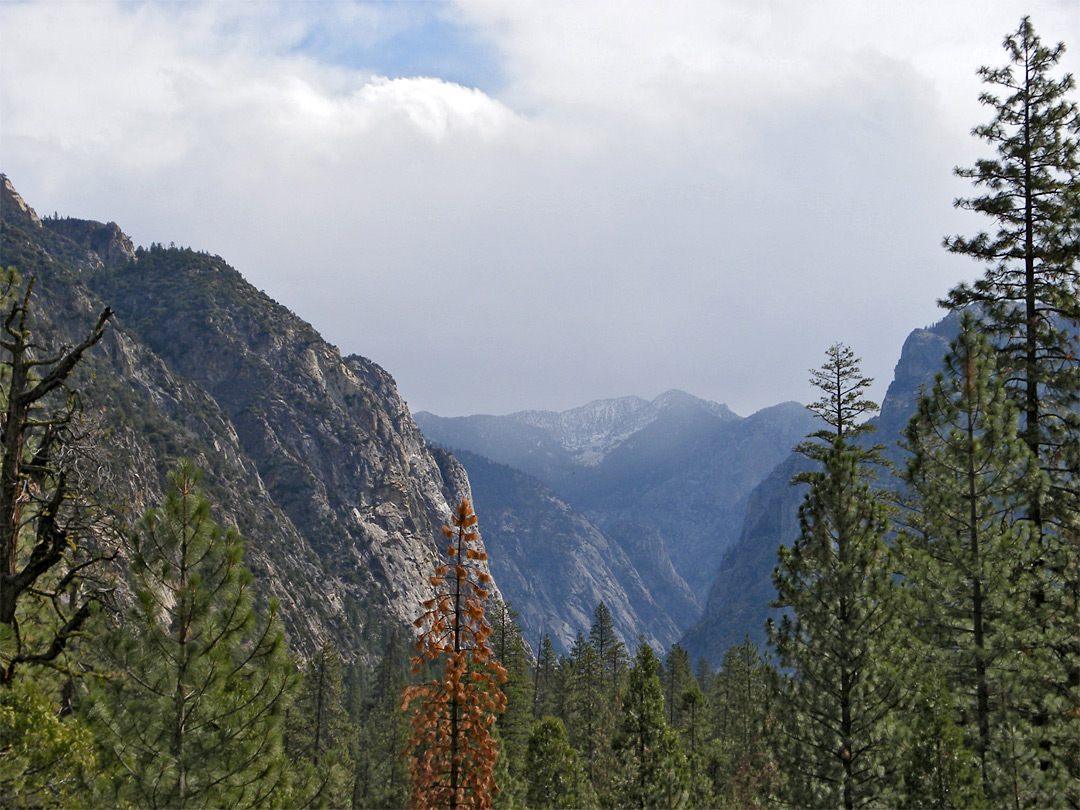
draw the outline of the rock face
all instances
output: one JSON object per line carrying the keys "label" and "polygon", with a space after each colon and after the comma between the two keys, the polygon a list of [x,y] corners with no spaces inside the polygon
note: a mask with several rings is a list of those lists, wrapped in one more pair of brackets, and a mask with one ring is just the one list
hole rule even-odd
{"label": "rock face", "polygon": [[725,555],[710,591],[703,616],[680,642],[694,660],[704,657],[714,667],[718,667],[727,649],[743,642],[747,635],[758,646],[765,645],[765,619],[774,612],[767,605],[775,596],[771,576],[776,564],[777,550],[781,544],[789,545],[799,536],[798,509],[806,493],[806,485],[792,485],[791,478],[808,467],[802,456],[792,454],[755,488],[749,499],[745,522],[739,540]]}
{"label": "rock face", "polygon": [[[587,633],[597,604],[602,601],[610,609],[617,634],[631,644],[641,636],[655,648],[664,648],[680,637],[680,629],[656,597],[665,597],[665,603],[680,599],[686,612],[696,616],[701,608],[669,564],[660,542],[649,536],[638,536],[633,526],[623,527],[628,536],[615,541],[534,477],[466,451],[454,451],[466,468],[477,495],[476,508],[491,557],[491,570],[507,599],[518,613],[527,641],[537,644],[543,633],[550,635],[558,651],[568,652],[578,631]],[[661,555],[669,573],[666,582],[644,582],[640,573],[643,566],[628,549],[635,543]],[[665,587],[681,593],[661,593]]]}
{"label": "rock face", "polygon": [[[729,646],[742,642],[747,635],[759,646],[765,644],[765,622],[771,611],[767,604],[775,597],[771,576],[776,564],[776,552],[781,545],[791,546],[799,536],[798,509],[806,494],[806,486],[790,484],[792,477],[808,468],[809,460],[794,454],[783,461],[750,495],[742,532],[737,543],[725,554],[709,593],[705,611],[701,619],[683,638],[681,642],[694,659],[703,657],[717,667]],[[883,445],[887,457],[897,465],[903,464],[903,452],[898,442],[923,388],[929,385],[940,370],[949,342],[957,331],[957,317],[951,314],[933,326],[913,331],[906,340],[879,414],[875,419],[877,430],[868,436],[871,442]],[[886,487],[899,486],[886,472],[878,483]]]}
{"label": "rock face", "polygon": [[435,459],[387,372],[359,356],[343,357],[307,324],[259,292],[217,256],[156,246],[135,251],[116,225],[63,219],[38,219],[4,178],[2,200],[4,261],[36,279],[36,303],[46,322],[39,331],[71,343],[106,303],[117,312],[116,322],[83,371],[85,403],[109,429],[100,438],[131,513],[136,513],[159,496],[161,478],[180,455],[192,456],[203,469],[217,520],[238,525],[247,542],[247,559],[270,594],[280,600],[292,644],[303,654],[331,639],[349,657],[372,655],[386,625],[411,622],[429,592],[428,579],[441,552],[435,541],[453,503],[471,495],[465,471],[451,458]]}

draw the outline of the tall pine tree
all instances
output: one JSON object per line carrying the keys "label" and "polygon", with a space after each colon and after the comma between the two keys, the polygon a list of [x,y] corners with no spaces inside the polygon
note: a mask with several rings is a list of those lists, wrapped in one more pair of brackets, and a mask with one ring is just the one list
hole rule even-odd
{"label": "tall pine tree", "polygon": [[986,192],[977,197],[958,200],[957,206],[990,216],[997,232],[947,238],[944,243],[951,252],[971,256],[990,265],[983,279],[953,289],[944,303],[955,310],[976,303],[995,344],[1003,354],[1002,366],[1009,392],[1021,408],[1024,439],[1051,476],[1053,498],[1046,518],[1056,520],[1060,509],[1075,511],[1077,494],[1080,379],[1075,331],[1067,327],[1080,321],[1080,235],[1075,224],[1080,216],[1080,194],[1077,189],[1080,166],[1080,117],[1076,104],[1066,97],[1075,85],[1072,75],[1053,77],[1065,46],[1045,47],[1027,18],[1003,42],[1011,63],[1001,68],[982,67],[979,72],[988,88],[979,99],[994,110],[993,120],[974,129],[974,134],[996,149],[996,157],[980,159],[973,168],[958,168],[955,172]]}
{"label": "tall pine tree", "polygon": [[863,377],[851,349],[838,344],[829,348],[827,363],[810,378],[824,395],[812,407],[828,425],[800,446],[802,452],[818,463],[818,468],[800,477],[811,488],[799,512],[800,536],[792,548],[781,547],[773,578],[778,597],[772,605],[786,610],[780,624],[769,623],[769,636],[782,666],[792,672],[782,677],[778,704],[781,733],[780,766],[785,778],[785,798],[795,805],[855,808],[880,799],[888,785],[887,719],[897,700],[897,689],[887,664],[894,613],[885,537],[890,521],[879,493],[873,492],[868,466],[875,461],[876,451],[862,449],[854,439],[868,428],[855,420],[877,408],[863,396],[870,379]]}
{"label": "tall pine tree", "polygon": [[423,603],[424,612],[414,623],[425,631],[416,644],[418,655],[412,660],[415,675],[425,663],[443,665],[443,676],[423,685],[407,687],[403,693],[403,708],[413,707],[410,761],[413,788],[412,807],[420,808],[490,808],[496,787],[493,774],[498,754],[497,745],[490,732],[497,715],[505,709],[506,699],[498,685],[506,680],[506,669],[493,659],[489,639],[492,633],[482,602],[490,595],[485,586],[492,580],[481,565],[488,556],[472,546],[479,542],[478,520],[468,500],[463,500],[452,515],[451,526],[443,526],[443,532],[450,542],[446,550],[450,563],[439,565],[430,580],[436,595]]}
{"label": "tall pine tree", "polygon": [[[1050,648],[1057,660],[1053,671],[1047,673],[1040,721],[1045,733],[1042,766],[1052,784],[1067,778],[1080,785],[1080,736],[1067,720],[1080,716],[1080,338],[1077,331],[1080,320],[1080,227],[1080,111],[1068,95],[1076,88],[1072,75],[1055,76],[1065,45],[1044,46],[1027,16],[1004,41],[1009,63],[999,68],[983,67],[979,72],[987,88],[979,99],[994,110],[992,121],[973,130],[997,152],[958,172],[984,191],[978,196],[957,201],[957,205],[989,216],[995,229],[970,238],[955,236],[944,240],[949,251],[971,256],[990,265],[983,279],[954,289],[944,303],[954,309],[977,304],[993,343],[1002,353],[1001,369],[1007,390],[1020,409],[1022,435],[1050,480],[1047,493],[1025,505],[1024,514],[1035,526],[1034,541],[1042,552],[1037,570],[1043,581],[1033,587],[1029,609],[1043,637],[1038,645]],[[1080,805],[1080,791],[1073,790],[1070,801]]]}
{"label": "tall pine tree", "polygon": [[377,807],[405,807],[410,797],[410,776],[408,764],[401,754],[406,748],[410,734],[408,719],[400,710],[401,694],[408,681],[410,662],[407,643],[395,632],[391,632],[386,640],[384,652],[369,679],[363,679],[364,670],[354,667],[352,681],[358,693],[352,705],[354,725],[357,730],[353,754],[354,772],[351,807],[355,810]]}
{"label": "tall pine tree", "polygon": [[742,807],[758,807],[765,803],[776,785],[776,764],[772,754],[769,735],[772,722],[771,689],[775,674],[763,659],[760,652],[747,635],[742,644],[729,648],[723,656],[721,669],[712,682],[710,769],[715,796],[727,805]]}
{"label": "tall pine tree", "polygon": [[499,746],[498,781],[500,790],[495,802],[496,809],[519,806],[525,790],[523,771],[526,749],[532,729],[532,710],[534,687],[530,677],[530,657],[517,622],[518,613],[509,605],[501,600],[494,600],[490,608],[492,630],[491,643],[493,657],[506,671],[506,681],[500,686],[506,698],[506,708],[498,717],[494,727]]}
{"label": "tall pine tree", "polygon": [[349,805],[353,787],[354,768],[350,751],[354,729],[349,719],[345,703],[341,660],[332,644],[326,643],[304,667],[302,680],[296,692],[296,698],[288,713],[286,724],[286,743],[290,761],[305,783],[300,789],[300,796],[308,808],[341,808]]}
{"label": "tall pine tree", "polygon": [[663,692],[659,677],[660,663],[649,646],[641,641],[627,679],[626,693],[618,726],[612,744],[619,766],[616,788],[616,806],[626,808],[673,808],[684,805],[689,795],[689,776],[687,764],[676,733],[668,726],[665,715]]}
{"label": "tall pine tree", "polygon": [[1020,502],[1037,502],[1046,479],[1029,447],[1019,438],[1017,410],[1007,398],[996,364],[996,351],[982,335],[971,313],[964,313],[959,334],[945,359],[945,371],[921,400],[905,434],[910,455],[904,478],[916,500],[910,530],[902,534],[899,548],[915,638],[922,643],[915,656],[938,667],[953,688],[968,745],[978,756],[983,791],[993,804],[1028,805],[1038,773],[1035,731],[1030,722],[1040,699],[1030,688],[1039,681],[1046,651],[1029,645],[1027,602],[1032,586],[1033,563],[1038,554],[1032,543],[1032,525],[1021,519]]}
{"label": "tall pine tree", "polygon": [[264,617],[254,607],[254,577],[242,564],[243,542],[234,528],[226,530],[211,520],[209,503],[199,488],[200,475],[190,461],[181,461],[169,475],[164,506],[149,510],[137,526],[129,553],[137,600],[122,623],[111,632],[101,650],[107,670],[117,673],[92,691],[91,717],[111,768],[103,786],[105,800],[113,806],[166,807],[270,807],[283,804],[286,763],[282,748],[282,723],[296,678],[286,656],[284,634],[272,603]]}

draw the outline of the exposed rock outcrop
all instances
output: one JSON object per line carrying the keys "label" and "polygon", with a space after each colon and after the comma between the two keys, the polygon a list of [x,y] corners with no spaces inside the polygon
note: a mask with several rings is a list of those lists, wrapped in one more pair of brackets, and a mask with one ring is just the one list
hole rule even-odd
{"label": "exposed rock outcrop", "polygon": [[386,625],[410,623],[431,591],[428,580],[441,553],[439,526],[449,519],[451,504],[470,495],[467,474],[452,458],[435,459],[388,373],[362,356],[344,357],[309,325],[255,289],[217,256],[157,246],[136,251],[115,224],[38,218],[4,178],[2,247],[5,261],[35,279],[35,300],[43,321],[38,333],[58,342],[72,342],[107,302],[118,314],[102,345],[91,352],[81,380],[85,403],[101,427],[101,451],[109,458],[115,490],[132,516],[159,498],[161,478],[179,456],[192,456],[204,471],[217,520],[237,525],[246,538],[248,563],[256,571],[265,596],[279,599],[293,646],[303,655],[330,639],[346,657],[371,656]]}

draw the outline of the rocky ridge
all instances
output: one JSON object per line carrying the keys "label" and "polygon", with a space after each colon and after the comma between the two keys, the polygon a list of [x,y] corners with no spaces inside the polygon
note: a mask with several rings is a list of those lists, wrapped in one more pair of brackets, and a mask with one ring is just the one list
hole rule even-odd
{"label": "rocky ridge", "polygon": [[467,473],[451,458],[438,459],[427,446],[388,373],[364,357],[344,357],[305,322],[258,291],[217,256],[157,246],[136,251],[117,226],[79,220],[38,218],[4,177],[0,199],[4,262],[35,278],[35,302],[43,318],[41,332],[70,343],[106,303],[118,314],[102,345],[92,352],[81,378],[87,408],[102,424],[101,448],[111,463],[113,487],[133,515],[158,498],[162,477],[180,455],[192,456],[203,469],[218,520],[236,524],[247,539],[248,560],[269,595],[279,599],[293,647],[305,654],[332,640],[347,657],[371,656],[389,628],[411,622],[429,590],[427,582],[440,553],[435,541],[453,503],[470,495]]}

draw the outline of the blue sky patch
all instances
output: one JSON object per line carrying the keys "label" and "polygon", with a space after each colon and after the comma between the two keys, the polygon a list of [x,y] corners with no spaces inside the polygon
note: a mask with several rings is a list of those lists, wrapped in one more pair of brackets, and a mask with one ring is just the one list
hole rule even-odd
{"label": "blue sky patch", "polygon": [[360,12],[351,20],[345,21],[340,14],[322,14],[310,20],[306,37],[294,49],[321,62],[394,78],[428,76],[479,89],[492,96],[503,87],[504,76],[498,51],[480,32],[452,19],[444,3],[415,0],[411,2],[381,2],[356,4],[353,8]]}

